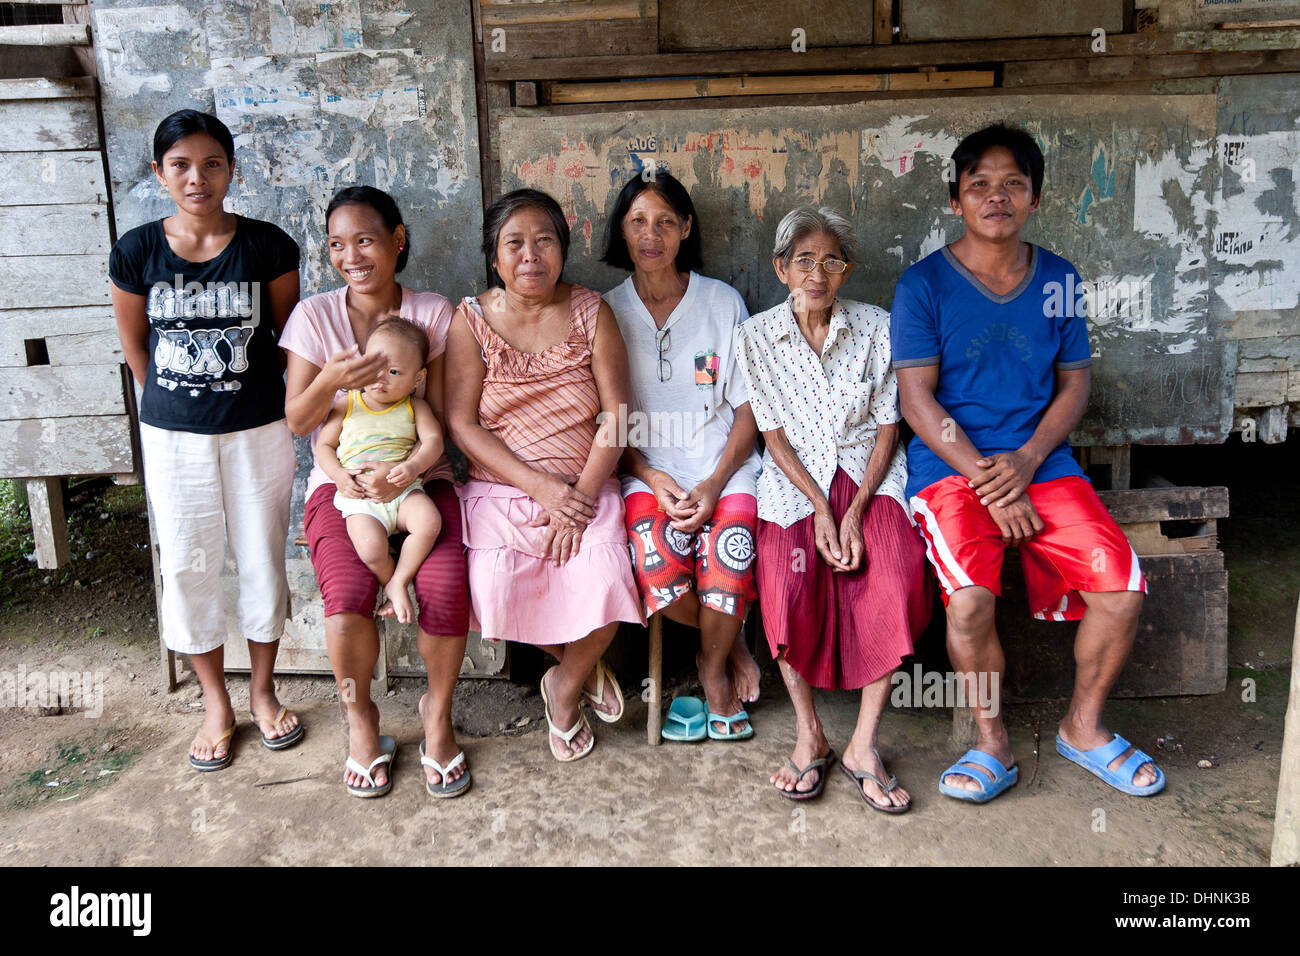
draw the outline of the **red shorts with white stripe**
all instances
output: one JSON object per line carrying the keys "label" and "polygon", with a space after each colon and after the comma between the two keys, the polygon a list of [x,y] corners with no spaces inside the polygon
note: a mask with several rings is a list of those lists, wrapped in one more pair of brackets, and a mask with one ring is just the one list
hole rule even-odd
{"label": "red shorts with white stripe", "polygon": [[[1086,479],[1078,476],[1069,476],[1028,486],[1026,493],[1045,526],[1042,531],[1019,545],[1030,608],[1036,619],[1061,621],[1081,619],[1087,606],[1078,592],[1147,591],[1137,555]],[[998,526],[964,476],[952,475],[932,484],[910,499],[928,556],[942,586],[945,606],[954,590],[980,585],[1000,597],[1002,560],[1006,546]]]}

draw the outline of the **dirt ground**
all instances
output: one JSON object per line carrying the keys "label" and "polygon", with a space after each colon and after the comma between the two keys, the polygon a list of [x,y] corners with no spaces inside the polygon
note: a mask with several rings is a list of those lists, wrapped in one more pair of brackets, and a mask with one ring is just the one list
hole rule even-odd
{"label": "dirt ground", "polygon": [[[646,746],[644,703],[631,696],[625,721],[613,727],[594,722],[599,745],[591,757],[571,765],[556,764],[547,751],[536,687],[504,681],[461,681],[453,714],[475,778],[465,798],[436,802],[425,795],[418,760],[417,682],[403,681],[380,703],[383,727],[399,741],[393,793],[368,802],[348,797],[341,782],[345,737],[331,680],[288,676],[280,681],[282,700],[299,712],[309,731],[301,746],[277,754],[263,749],[246,718],[239,727],[233,766],[221,773],[196,775],[184,759],[202,707],[192,675],[172,694],[162,681],[140,489],[91,490],[69,506],[76,556],[65,571],[41,572],[26,558],[32,539],[11,505],[0,552],[0,676],[65,671],[103,674],[102,713],[36,706],[0,706],[0,863],[12,865],[253,864],[871,864],[1264,865],[1268,860],[1300,569],[1294,485],[1243,482],[1233,488],[1233,517],[1220,525],[1231,579],[1230,680],[1222,695],[1111,702],[1108,723],[1157,757],[1169,778],[1166,792],[1149,801],[1122,796],[1054,753],[1053,738],[1064,702],[1022,705],[1006,709],[1022,773],[1018,787],[986,807],[959,804],[937,793],[937,776],[952,760],[949,710],[892,710],[883,721],[881,753],[914,797],[912,812],[899,818],[874,813],[856,798],[847,779],[836,769],[821,800],[800,805],[779,798],[767,781],[793,744],[793,714],[773,667],[767,670],[762,699],[750,709],[758,735],[748,743]],[[831,743],[842,749],[854,726],[855,694],[821,694],[819,705]],[[237,713],[246,711],[247,681],[230,678]],[[690,674],[678,668],[679,686],[666,692],[690,692]],[[1255,680],[1256,700],[1242,701],[1244,678]],[[622,673],[629,694],[644,674]],[[1041,732],[1041,757],[1033,756],[1035,728]]]}

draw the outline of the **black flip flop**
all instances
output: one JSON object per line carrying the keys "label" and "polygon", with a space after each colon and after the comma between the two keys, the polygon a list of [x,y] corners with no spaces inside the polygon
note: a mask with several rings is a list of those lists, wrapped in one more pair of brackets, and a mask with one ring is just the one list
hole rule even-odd
{"label": "black flip flop", "polygon": [[823,757],[815,759],[803,768],[799,768],[787,757],[784,763],[797,774],[795,785],[810,772],[819,771],[819,777],[815,786],[810,791],[787,791],[773,786],[779,794],[788,799],[797,801],[810,800],[820,796],[824,787],[826,779],[826,771],[836,759],[836,754],[831,747]]}
{"label": "black flip flop", "polygon": [[[267,749],[274,750],[286,749],[297,743],[303,738],[305,731],[301,721],[287,734],[273,738],[260,731],[260,724],[255,714],[250,709],[250,718],[261,734],[262,743]],[[282,706],[275,718],[269,721],[274,724],[279,722],[287,712],[287,708]]]}
{"label": "black flip flop", "polygon": [[854,771],[841,762],[840,766],[843,772],[854,780],[855,788],[860,798],[875,810],[889,814],[900,814],[905,813],[909,810],[911,805],[910,801],[902,806],[895,806],[883,807],[867,796],[861,785],[862,780],[871,780],[887,795],[899,786],[896,775],[890,775],[888,782],[884,782],[874,775],[866,771]]}

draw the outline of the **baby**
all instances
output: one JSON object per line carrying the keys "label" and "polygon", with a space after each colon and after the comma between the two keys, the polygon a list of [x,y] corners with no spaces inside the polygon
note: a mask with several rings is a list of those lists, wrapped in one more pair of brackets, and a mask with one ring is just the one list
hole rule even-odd
{"label": "baby", "polygon": [[[349,536],[359,556],[385,589],[387,600],[377,613],[408,623],[414,620],[414,608],[407,589],[441,531],[441,517],[435,505],[421,490],[421,476],[440,459],[444,450],[443,433],[429,404],[413,394],[425,381],[429,345],[424,329],[409,320],[391,315],[374,326],[364,349],[383,353],[389,360],[376,383],[336,399],[313,450],[318,464],[337,486],[334,504],[345,518]],[[385,503],[371,499],[355,477],[366,473],[385,474],[389,483],[404,490],[394,500]],[[390,555],[388,536],[396,531],[408,532],[395,565]]]}

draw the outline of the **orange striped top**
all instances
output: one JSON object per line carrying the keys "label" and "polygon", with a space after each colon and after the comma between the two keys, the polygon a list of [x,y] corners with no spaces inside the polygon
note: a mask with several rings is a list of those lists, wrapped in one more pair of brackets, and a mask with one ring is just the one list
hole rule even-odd
{"label": "orange striped top", "polygon": [[[582,473],[597,431],[596,416],[600,411],[599,394],[590,362],[602,297],[594,291],[575,285],[571,289],[570,336],[538,353],[524,353],[509,345],[486,321],[475,296],[464,299],[458,307],[478,342],[486,368],[479,406],[480,425],[498,437],[522,462],[539,471],[572,479]],[[503,483],[500,479],[470,459],[468,472],[473,479]]]}

